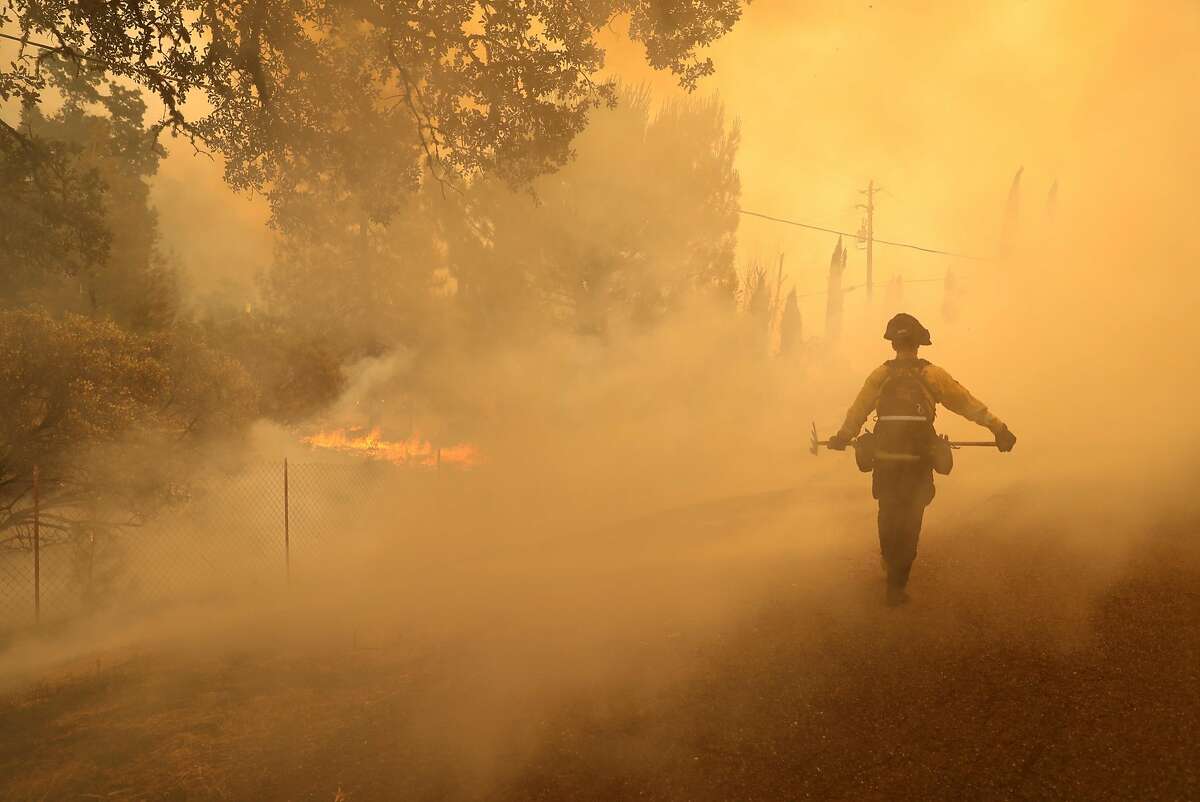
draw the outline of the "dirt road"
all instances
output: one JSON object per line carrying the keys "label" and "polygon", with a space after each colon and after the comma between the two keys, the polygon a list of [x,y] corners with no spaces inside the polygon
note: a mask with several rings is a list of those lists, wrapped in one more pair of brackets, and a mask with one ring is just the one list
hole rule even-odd
{"label": "dirt road", "polygon": [[[723,576],[744,590],[719,626],[692,607],[623,605],[622,598],[637,595],[639,552],[597,569],[611,593],[598,607],[645,619],[645,626],[588,652],[589,632],[576,633],[572,663],[548,643],[565,633],[540,627],[493,639],[497,652],[422,647],[368,632],[319,648],[291,643],[182,654],[148,645],[9,696],[0,716],[0,797],[5,799],[536,800],[1200,799],[1200,551],[1196,526],[1177,520],[1155,527],[1087,581],[1086,542],[1045,533],[1018,538],[987,523],[997,510],[931,520],[914,579],[912,604],[896,611],[881,606],[882,582],[868,539],[829,552],[761,550],[752,572],[736,560],[716,572],[722,543],[737,542],[795,508],[795,493],[775,493],[645,519],[605,546],[684,537],[693,548],[710,550],[704,582]],[[555,590],[533,605],[567,604],[572,597]],[[464,681],[469,664],[494,681]],[[621,672],[579,670],[598,663],[624,666]],[[699,596],[696,573],[677,580]],[[514,629],[500,619],[487,623],[488,633]],[[519,670],[541,659],[548,670]]]}

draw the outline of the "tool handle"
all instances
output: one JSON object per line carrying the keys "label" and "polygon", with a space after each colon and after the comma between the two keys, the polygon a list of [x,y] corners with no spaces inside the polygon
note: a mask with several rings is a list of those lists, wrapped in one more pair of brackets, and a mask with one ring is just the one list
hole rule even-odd
{"label": "tool handle", "polygon": [[967,447],[998,447],[998,444],[994,441],[950,441],[949,445],[954,448]]}

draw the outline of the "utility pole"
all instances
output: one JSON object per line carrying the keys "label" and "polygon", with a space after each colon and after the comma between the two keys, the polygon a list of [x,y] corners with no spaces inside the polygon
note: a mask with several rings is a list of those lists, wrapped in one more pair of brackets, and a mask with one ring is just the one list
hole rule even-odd
{"label": "utility pole", "polygon": [[867,197],[867,201],[865,205],[860,204],[860,208],[865,209],[866,215],[865,225],[866,231],[866,289],[868,302],[873,298],[873,232],[874,196],[876,189],[873,179],[869,181],[867,189],[864,191]]}

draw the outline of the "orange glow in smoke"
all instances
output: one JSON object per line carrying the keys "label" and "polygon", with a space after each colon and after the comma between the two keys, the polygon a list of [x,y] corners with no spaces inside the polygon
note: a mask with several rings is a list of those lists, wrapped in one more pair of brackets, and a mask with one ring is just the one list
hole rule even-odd
{"label": "orange glow in smoke", "polygon": [[312,448],[326,449],[406,466],[433,467],[443,464],[467,467],[478,465],[481,461],[478,449],[470,444],[459,444],[438,448],[415,431],[408,439],[396,441],[385,440],[379,427],[368,430],[354,427],[319,432],[302,440]]}

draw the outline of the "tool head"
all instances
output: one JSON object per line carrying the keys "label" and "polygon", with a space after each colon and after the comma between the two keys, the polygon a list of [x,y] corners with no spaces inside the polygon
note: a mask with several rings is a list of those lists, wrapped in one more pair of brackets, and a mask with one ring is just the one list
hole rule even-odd
{"label": "tool head", "polygon": [[814,421],[812,424],[810,446],[810,453],[814,456],[818,454],[819,444],[818,436]]}

